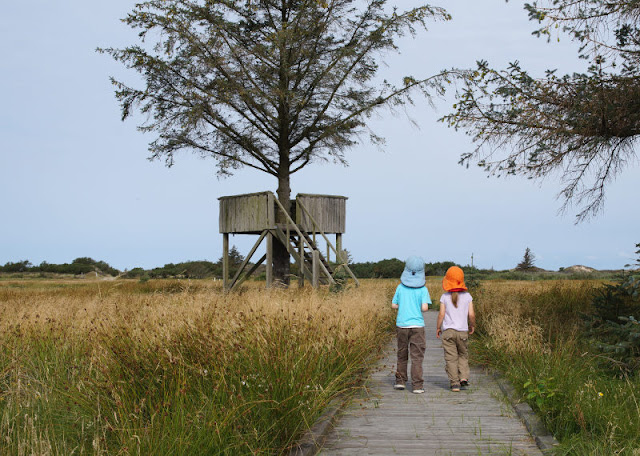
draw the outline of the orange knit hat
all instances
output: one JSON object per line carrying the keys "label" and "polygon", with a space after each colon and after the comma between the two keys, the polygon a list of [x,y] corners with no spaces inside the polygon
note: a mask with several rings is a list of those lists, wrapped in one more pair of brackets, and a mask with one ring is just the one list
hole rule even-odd
{"label": "orange knit hat", "polygon": [[447,271],[442,283],[444,290],[448,292],[461,291],[466,291],[467,289],[464,282],[464,272],[460,267],[456,266],[451,266]]}

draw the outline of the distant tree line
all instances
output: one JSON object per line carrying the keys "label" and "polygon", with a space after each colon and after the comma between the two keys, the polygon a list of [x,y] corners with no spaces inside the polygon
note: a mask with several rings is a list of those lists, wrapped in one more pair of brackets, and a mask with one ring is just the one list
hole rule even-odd
{"label": "distant tree line", "polygon": [[[395,258],[374,262],[356,263],[349,264],[350,268],[357,277],[362,278],[399,278],[404,268],[404,261]],[[445,262],[425,263],[425,271],[426,275],[444,275],[447,269],[457,263],[450,261],[443,261]]]}
{"label": "distant tree line", "polygon": [[220,277],[222,271],[221,265],[209,261],[203,260],[201,261],[192,261],[177,263],[178,264],[170,263],[166,264],[162,267],[158,267],[148,270],[138,267],[125,272],[122,277],[127,278],[192,278],[196,279]]}
{"label": "distant tree line", "polygon": [[87,257],[75,258],[71,263],[57,264],[51,264],[44,261],[39,265],[33,265],[30,261],[26,260],[15,262],[7,262],[4,266],[0,266],[0,272],[9,273],[45,273],[68,274],[78,275],[93,272],[114,276],[118,275],[120,271],[112,267],[104,261],[97,261]]}
{"label": "distant tree line", "polygon": [[[9,262],[0,267],[0,273],[47,273],[80,275],[95,272],[100,274],[133,279],[159,279],[172,278],[205,279],[222,278],[222,257],[215,262],[205,260],[170,263],[150,269],[138,267],[122,272],[112,267],[104,261],[97,261],[87,257],[74,259],[70,264],[50,264],[44,261],[39,265],[33,265],[27,260],[16,262]],[[522,260],[513,270],[497,271],[493,269],[481,269],[468,265],[461,265],[469,279],[478,280],[493,278],[509,280],[529,280],[533,274],[537,274],[539,279],[548,279],[557,278],[557,275],[534,266],[535,256],[528,247]],[[358,278],[399,278],[404,268],[404,261],[395,258],[371,262],[349,262],[349,267]],[[448,268],[457,264],[451,261],[425,263],[425,273],[429,276],[443,276]],[[229,252],[229,273],[232,278],[245,258],[241,255],[236,247],[232,246]],[[562,267],[559,272],[565,277],[570,275],[579,278],[585,275],[569,271],[564,271]],[[259,279],[264,278],[265,272],[263,264],[253,276]],[[297,273],[296,265],[292,265],[291,272]],[[605,275],[610,273],[603,271]]]}
{"label": "distant tree line", "polygon": [[[16,262],[7,262],[4,266],[0,266],[0,273],[46,273],[80,275],[95,272],[102,275],[119,276],[126,278],[218,278],[222,277],[222,257],[217,262],[201,261],[189,261],[175,264],[171,263],[148,270],[138,267],[123,272],[102,261],[97,261],[88,257],[82,257],[74,259],[71,263],[57,264],[51,264],[44,261],[39,265],[33,265],[28,259]],[[230,274],[234,274],[244,259],[235,246],[230,249],[229,258]]]}
{"label": "distant tree line", "polygon": [[[164,266],[147,269],[136,267],[130,270],[126,270],[122,273],[103,261],[97,261],[87,257],[74,259],[70,264],[51,264],[43,261],[40,265],[34,265],[27,260],[16,262],[9,262],[0,267],[0,272],[9,273],[50,273],[79,275],[94,272],[107,275],[116,276],[120,275],[124,278],[188,278],[195,279],[222,278],[222,257],[215,262],[203,260],[164,264]],[[399,278],[404,268],[404,262],[395,258],[375,262],[353,263],[348,265],[358,278]],[[449,261],[444,262],[426,263],[425,268],[426,275],[444,275],[447,269],[456,263]],[[234,245],[229,251],[229,263],[230,275],[233,275],[244,260],[243,256]]]}
{"label": "distant tree line", "polygon": [[[216,263],[204,260],[198,261],[188,261],[175,264],[171,263],[148,270],[141,268],[135,268],[122,274],[124,278],[184,278],[195,279],[218,278],[222,278],[222,257]],[[236,274],[235,273],[244,260],[244,255],[243,257],[234,245],[229,252],[229,265],[230,275]]]}
{"label": "distant tree line", "polygon": [[[217,262],[201,261],[192,261],[175,264],[171,263],[147,271],[141,268],[135,268],[122,275],[126,278],[138,278],[142,277],[155,278],[190,278],[197,279],[222,277],[222,257]],[[349,267],[358,278],[399,278],[404,268],[404,261],[393,258],[374,262],[350,263]],[[449,261],[444,262],[426,263],[425,268],[426,275],[444,275],[447,269],[456,263]],[[234,275],[244,258],[234,246],[230,251],[229,256],[230,275]],[[258,269],[257,276],[263,276],[265,272]],[[292,272],[297,273],[296,266],[292,264]]]}

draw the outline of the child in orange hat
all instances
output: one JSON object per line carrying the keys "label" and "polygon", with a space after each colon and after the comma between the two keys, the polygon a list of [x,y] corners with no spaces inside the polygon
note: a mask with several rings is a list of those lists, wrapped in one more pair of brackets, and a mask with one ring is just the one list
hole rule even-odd
{"label": "child in orange hat", "polygon": [[445,292],[440,299],[440,310],[437,323],[437,337],[442,339],[442,343],[446,365],[445,369],[449,378],[451,391],[457,392],[468,385],[469,375],[468,350],[468,337],[475,331],[475,315],[472,298],[464,282],[464,273],[462,269],[456,266],[452,266],[447,271],[443,281],[443,288]]}

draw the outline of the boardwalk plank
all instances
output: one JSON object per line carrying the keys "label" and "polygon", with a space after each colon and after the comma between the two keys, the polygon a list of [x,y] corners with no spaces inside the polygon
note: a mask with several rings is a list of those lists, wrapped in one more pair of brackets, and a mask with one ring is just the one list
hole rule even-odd
{"label": "boardwalk plank", "polygon": [[395,363],[395,339],[389,346],[377,369],[369,378],[366,393],[354,399],[343,412],[335,427],[330,433],[320,454],[324,456],[345,455],[391,455],[395,454],[447,456],[470,455],[538,455],[542,454],[493,379],[479,368],[472,368],[471,386],[468,390],[457,393],[450,392],[448,380],[444,371],[443,353],[440,342],[435,336],[436,312],[430,311],[425,314],[428,346],[425,355],[424,365],[425,394],[416,395],[411,392],[411,384],[407,383],[407,390],[399,391],[393,390]]}

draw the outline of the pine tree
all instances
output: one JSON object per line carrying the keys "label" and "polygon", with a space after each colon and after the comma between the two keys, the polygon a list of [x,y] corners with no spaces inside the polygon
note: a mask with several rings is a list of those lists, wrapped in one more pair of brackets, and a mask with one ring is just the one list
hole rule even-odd
{"label": "pine tree", "polygon": [[[606,354],[607,359],[611,360],[615,366],[629,372],[637,371],[640,367],[640,277],[637,270],[622,274],[618,281],[613,284],[606,284],[595,292],[592,302],[593,312],[585,316],[586,326],[586,333],[596,349]],[[640,257],[636,262],[636,266],[640,264]],[[640,243],[635,246],[640,248]],[[635,253],[640,254],[640,249]]]}
{"label": "pine tree", "polygon": [[[178,152],[185,150],[216,160],[219,175],[229,175],[238,168],[247,167],[272,175],[277,181],[277,198],[286,210],[290,208],[290,176],[312,163],[330,160],[346,165],[344,153],[368,132],[373,143],[384,141],[366,126],[367,117],[381,108],[397,106],[412,102],[411,96],[417,92],[427,97],[442,93],[449,79],[447,72],[427,77],[404,76],[396,85],[376,80],[381,56],[397,50],[396,39],[426,28],[427,21],[451,19],[444,9],[425,5],[403,11],[387,8],[387,0],[148,0],[138,4],[122,22],[139,31],[140,43],[123,49],[107,48],[99,50],[139,73],[144,84],[138,88],[112,78],[124,119],[139,110],[147,121],[139,127],[142,131],[156,133],[156,138],[148,145],[153,159],[162,159],[171,167]],[[288,282],[290,260],[288,251],[282,243],[274,242],[274,277],[283,284]],[[276,223],[286,223],[285,215],[277,211]]]}
{"label": "pine tree", "polygon": [[563,185],[558,195],[564,200],[563,210],[575,204],[580,208],[575,218],[578,222],[598,212],[604,203],[605,189],[623,169],[636,164],[637,139],[640,134],[640,47],[640,2],[628,0],[542,0],[525,4],[530,19],[541,26],[533,33],[539,37],[558,38],[563,31],[581,46],[577,57],[590,62],[587,72],[562,75],[550,68],[543,77],[533,76],[517,61],[502,69],[493,69],[487,61],[479,61],[477,67],[459,93],[453,112],[442,119],[452,127],[466,130],[477,144],[475,151],[463,154],[460,161],[464,165],[474,161],[493,176],[517,175],[540,180],[557,172]]}
{"label": "pine tree", "polygon": [[535,255],[531,251],[529,247],[527,247],[522,260],[516,267],[517,270],[524,271],[530,270],[535,267],[534,263],[535,259]]}

